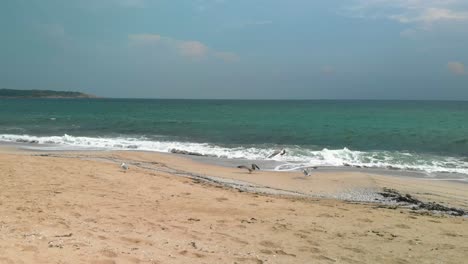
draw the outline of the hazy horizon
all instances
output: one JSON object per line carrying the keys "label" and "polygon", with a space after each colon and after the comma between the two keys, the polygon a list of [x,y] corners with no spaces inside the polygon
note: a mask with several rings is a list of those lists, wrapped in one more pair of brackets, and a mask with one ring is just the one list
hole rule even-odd
{"label": "hazy horizon", "polygon": [[11,89],[33,89],[78,91],[108,98],[171,99],[211,99],[242,100],[246,99],[283,100],[438,100],[468,101],[468,48],[468,2],[461,0],[447,1],[377,0],[351,0],[344,3],[298,0],[287,1],[201,0],[188,1],[110,0],[65,2],[56,0],[19,0],[0,2],[0,30],[3,39],[0,51],[0,87]]}

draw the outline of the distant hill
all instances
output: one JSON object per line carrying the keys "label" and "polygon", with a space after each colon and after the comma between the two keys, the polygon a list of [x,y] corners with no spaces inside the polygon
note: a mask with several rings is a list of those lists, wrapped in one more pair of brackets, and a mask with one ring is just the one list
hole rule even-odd
{"label": "distant hill", "polygon": [[83,93],[80,92],[66,91],[40,90],[27,90],[5,89],[0,89],[0,98],[96,98],[96,96]]}

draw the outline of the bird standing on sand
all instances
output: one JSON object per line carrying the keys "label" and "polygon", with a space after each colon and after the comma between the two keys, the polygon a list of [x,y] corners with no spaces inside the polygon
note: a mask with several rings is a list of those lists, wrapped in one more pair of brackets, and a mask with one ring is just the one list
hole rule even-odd
{"label": "bird standing on sand", "polygon": [[123,163],[119,166],[125,171],[127,171],[129,168],[129,166],[125,163]]}
{"label": "bird standing on sand", "polygon": [[243,165],[237,166],[237,168],[245,169],[249,171],[249,174],[253,172],[252,171],[256,170],[260,170],[259,166],[255,164],[251,164],[251,167],[250,167]]}

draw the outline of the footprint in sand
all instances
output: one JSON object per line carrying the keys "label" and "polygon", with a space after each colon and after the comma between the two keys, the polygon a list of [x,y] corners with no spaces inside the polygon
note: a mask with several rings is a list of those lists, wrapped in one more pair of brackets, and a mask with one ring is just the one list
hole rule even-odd
{"label": "footprint in sand", "polygon": [[452,232],[446,231],[447,232],[443,232],[440,234],[446,236],[451,237],[463,237],[463,235]]}
{"label": "footprint in sand", "polygon": [[325,260],[332,262],[336,262],[336,260],[326,256],[322,255],[321,254],[318,258],[318,259]]}
{"label": "footprint in sand", "polygon": [[227,201],[228,199],[229,198],[221,197],[217,197],[219,198],[214,198],[219,202]]}
{"label": "footprint in sand", "polygon": [[398,258],[396,258],[395,261],[395,263],[400,264],[407,264],[412,263],[404,259]]}
{"label": "footprint in sand", "polygon": [[320,217],[333,218],[334,216],[330,214],[326,213],[322,213],[324,214],[319,214],[318,217]]}
{"label": "footprint in sand", "polygon": [[117,263],[113,260],[107,259],[109,260],[97,260],[91,261],[91,264],[115,264]]}
{"label": "footprint in sand", "polygon": [[2,257],[0,257],[0,263],[10,264],[14,264],[15,262],[12,260],[8,258]]}
{"label": "footprint in sand", "polygon": [[124,259],[126,259],[131,263],[140,263],[143,262],[139,259],[135,257],[127,257]]}
{"label": "footprint in sand", "polygon": [[309,252],[315,254],[321,253],[321,250],[317,247],[302,247],[298,249],[300,250],[298,251],[305,252]]}
{"label": "footprint in sand", "polygon": [[284,251],[280,249],[281,250],[277,250],[273,251],[276,253],[274,254],[288,256],[292,257],[296,257],[296,256],[295,254],[287,253]]}
{"label": "footprint in sand", "polygon": [[137,238],[121,237],[121,241],[122,240],[129,243],[134,244],[141,244],[143,241],[142,240]]}
{"label": "footprint in sand", "polygon": [[352,247],[341,247],[341,248],[351,251],[355,253],[362,254],[364,253],[364,250],[358,248]]}
{"label": "footprint in sand", "polygon": [[316,242],[318,241],[311,240],[307,240],[308,244],[314,246],[318,247],[319,245],[320,247],[320,243]]}
{"label": "footprint in sand", "polygon": [[275,231],[282,231],[291,230],[291,225],[287,223],[285,224],[275,223],[273,227],[271,228]]}
{"label": "footprint in sand", "polygon": [[106,257],[114,258],[117,257],[117,254],[113,251],[109,249],[105,249],[100,251],[101,255],[105,256]]}
{"label": "footprint in sand", "polygon": [[238,260],[233,264],[238,264],[238,262],[237,261],[238,261],[243,263],[249,263],[262,264],[265,262],[257,258],[236,258],[236,260]]}
{"label": "footprint in sand", "polygon": [[275,253],[273,251],[266,249],[261,249],[260,252],[267,255],[272,255]]}
{"label": "footprint in sand", "polygon": [[278,248],[281,247],[277,244],[273,242],[269,241],[261,241],[259,244],[262,246],[269,248]]}
{"label": "footprint in sand", "polygon": [[83,222],[93,223],[97,223],[97,220],[92,218],[88,218],[83,220],[85,221]]}
{"label": "footprint in sand", "polygon": [[302,239],[307,239],[308,237],[308,236],[302,233],[295,233],[294,235]]}
{"label": "footprint in sand", "polygon": [[28,245],[21,245],[22,251],[33,252],[38,252],[38,248],[36,246]]}
{"label": "footprint in sand", "polygon": [[71,215],[76,218],[82,217],[80,216],[82,215],[76,212],[72,212]]}
{"label": "footprint in sand", "polygon": [[311,232],[310,231],[301,229],[302,230],[298,230],[298,232],[307,234],[311,234]]}
{"label": "footprint in sand", "polygon": [[232,236],[228,234],[218,232],[214,232],[211,234],[214,234],[222,236],[227,238],[232,241],[240,244],[247,245],[250,243],[248,242],[243,240],[237,237],[233,236]]}
{"label": "footprint in sand", "polygon": [[355,264],[359,264],[363,262],[359,261],[346,257],[340,257],[340,262],[347,263]]}
{"label": "footprint in sand", "polygon": [[410,229],[410,226],[403,224],[398,224],[396,225],[395,226],[395,227],[403,229]]}

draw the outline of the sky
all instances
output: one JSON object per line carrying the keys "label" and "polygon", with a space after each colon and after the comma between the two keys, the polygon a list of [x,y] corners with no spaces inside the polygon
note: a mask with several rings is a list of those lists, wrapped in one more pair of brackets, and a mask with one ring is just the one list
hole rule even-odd
{"label": "sky", "polygon": [[181,0],[2,0],[0,4],[0,88],[80,91],[104,97],[223,99],[375,99],[468,100],[468,0]]}

